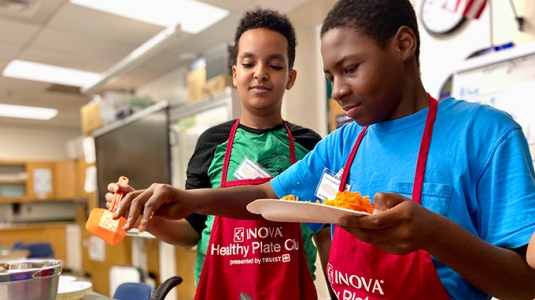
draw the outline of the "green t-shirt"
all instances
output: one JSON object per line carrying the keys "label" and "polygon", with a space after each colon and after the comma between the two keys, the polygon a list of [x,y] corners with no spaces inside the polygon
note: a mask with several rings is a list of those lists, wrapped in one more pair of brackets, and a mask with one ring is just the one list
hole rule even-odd
{"label": "green t-shirt", "polygon": [[[290,153],[288,137],[286,130],[282,124],[273,128],[260,130],[246,127],[240,124],[235,136],[228,169],[227,181],[237,180],[234,173],[243,161],[247,158],[258,165],[271,176],[278,175],[290,166]],[[230,121],[212,128],[200,136],[195,152],[188,166],[188,180],[186,187],[191,188],[203,181],[210,181],[204,183],[204,188],[208,183],[211,188],[220,188],[222,171],[230,129],[235,121]],[[197,248],[197,255],[195,271],[195,283],[198,284],[207,249],[214,220],[214,216],[205,216],[204,221],[201,216],[197,215],[186,218],[201,235]],[[302,159],[320,139],[319,135],[307,129],[288,123],[293,136],[297,161]],[[301,224],[304,243],[304,248],[310,270],[314,279],[317,250],[312,241],[313,231],[305,224]],[[196,176],[195,170],[200,171],[204,176]],[[224,141],[216,143],[225,137]],[[203,220],[204,224],[200,225]],[[197,166],[193,165],[197,162]]]}

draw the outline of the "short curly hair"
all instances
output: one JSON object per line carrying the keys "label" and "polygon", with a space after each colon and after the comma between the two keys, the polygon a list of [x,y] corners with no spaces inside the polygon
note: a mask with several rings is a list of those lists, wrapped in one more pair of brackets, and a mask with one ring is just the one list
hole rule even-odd
{"label": "short curly hair", "polygon": [[289,68],[292,70],[295,59],[295,51],[297,42],[294,28],[286,16],[272,10],[264,9],[260,9],[246,12],[245,16],[241,19],[235,35],[235,39],[236,55],[238,52],[238,44],[241,37],[245,32],[252,29],[263,28],[278,32],[286,38],[288,43],[288,50]]}
{"label": "short curly hair", "polygon": [[340,0],[332,8],[325,19],[321,28],[320,37],[330,30],[337,28],[349,28],[354,29],[371,38],[375,41],[380,48],[385,48],[389,41],[396,33],[401,26],[408,26],[414,33],[417,41],[415,56],[419,67],[420,39],[415,11],[409,0]]}

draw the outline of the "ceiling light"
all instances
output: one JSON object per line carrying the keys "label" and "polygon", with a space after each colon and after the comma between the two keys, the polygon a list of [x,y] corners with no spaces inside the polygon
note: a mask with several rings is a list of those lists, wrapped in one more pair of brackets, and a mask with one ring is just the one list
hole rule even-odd
{"label": "ceiling light", "polygon": [[58,114],[58,110],[56,109],[45,108],[29,106],[10,105],[6,104],[0,104],[0,117],[5,117],[22,118],[31,119],[48,120],[54,117]]}
{"label": "ceiling light", "polygon": [[165,27],[173,27],[180,23],[181,30],[188,33],[195,34],[201,31],[227,16],[229,11],[212,5],[197,1],[191,0],[70,0],[70,3],[101,11],[145,22]]}
{"label": "ceiling light", "polygon": [[72,86],[82,86],[95,81],[99,78],[99,74],[97,73],[88,72],[44,64],[18,60],[12,60],[2,73],[3,76],[36,81],[47,82]]}

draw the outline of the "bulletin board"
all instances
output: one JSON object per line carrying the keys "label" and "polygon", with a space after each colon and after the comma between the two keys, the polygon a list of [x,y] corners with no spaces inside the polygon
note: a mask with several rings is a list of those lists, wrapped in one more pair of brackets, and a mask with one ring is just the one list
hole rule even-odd
{"label": "bulletin board", "polygon": [[535,158],[535,43],[504,50],[469,60],[454,73],[452,87],[452,96],[456,98],[486,104],[507,112],[521,125],[528,142],[532,158]]}

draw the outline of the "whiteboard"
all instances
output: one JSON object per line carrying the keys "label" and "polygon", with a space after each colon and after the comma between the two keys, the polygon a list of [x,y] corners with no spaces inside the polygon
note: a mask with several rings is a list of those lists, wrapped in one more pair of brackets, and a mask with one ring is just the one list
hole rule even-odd
{"label": "whiteboard", "polygon": [[459,99],[486,104],[507,112],[521,125],[529,145],[532,158],[535,166],[535,43],[518,47],[488,54],[468,61],[454,73],[452,85],[452,96]]}

